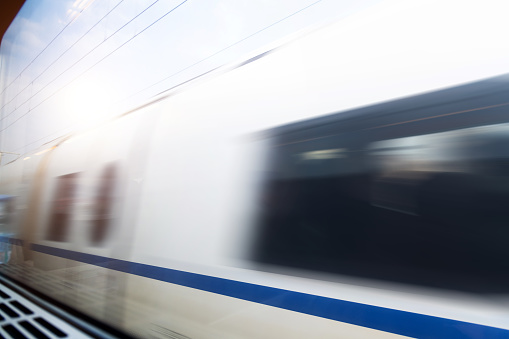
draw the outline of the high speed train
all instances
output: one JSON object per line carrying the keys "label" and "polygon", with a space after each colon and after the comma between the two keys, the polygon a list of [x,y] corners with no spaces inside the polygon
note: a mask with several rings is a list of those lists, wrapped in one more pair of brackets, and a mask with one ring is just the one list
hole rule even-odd
{"label": "high speed train", "polygon": [[347,66],[334,67],[347,52],[330,43],[337,33],[333,24],[164,92],[149,102],[95,128],[54,140],[0,168],[0,189],[2,209],[2,273],[93,320],[101,322],[133,337],[154,338],[509,338],[509,75],[501,75],[476,81],[464,77],[461,84],[444,82],[408,81],[389,67],[390,77],[374,77],[371,70],[381,67],[366,57],[366,72],[353,80]]}

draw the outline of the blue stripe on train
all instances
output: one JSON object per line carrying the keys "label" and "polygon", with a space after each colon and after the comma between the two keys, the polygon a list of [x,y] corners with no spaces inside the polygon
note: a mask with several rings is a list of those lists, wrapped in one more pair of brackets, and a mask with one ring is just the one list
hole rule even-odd
{"label": "blue stripe on train", "polygon": [[15,245],[23,246],[24,243],[23,240],[18,239],[9,237],[4,235],[0,236],[0,242],[7,243],[9,243]]}
{"label": "blue stripe on train", "polygon": [[421,338],[509,338],[509,330],[426,315],[369,305],[330,298],[292,291],[226,279],[138,263],[115,259],[36,244],[31,244],[31,249],[35,251],[135,275],[201,290],[253,302],[324,318],[406,336]]}

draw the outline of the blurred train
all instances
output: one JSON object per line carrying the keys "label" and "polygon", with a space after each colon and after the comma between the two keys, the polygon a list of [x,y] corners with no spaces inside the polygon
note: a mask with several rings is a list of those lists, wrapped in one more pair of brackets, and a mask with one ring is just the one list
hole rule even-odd
{"label": "blurred train", "polygon": [[138,338],[334,338],[399,337],[438,338],[509,338],[509,85],[509,76],[504,75],[460,85],[437,83],[433,92],[428,84],[410,85],[394,74],[394,81],[387,78],[344,85],[345,67],[338,71],[333,64],[346,52],[329,43],[335,31],[327,27],[167,91],[150,102],[96,128],[56,140],[0,168],[2,227],[2,273],[89,317]]}

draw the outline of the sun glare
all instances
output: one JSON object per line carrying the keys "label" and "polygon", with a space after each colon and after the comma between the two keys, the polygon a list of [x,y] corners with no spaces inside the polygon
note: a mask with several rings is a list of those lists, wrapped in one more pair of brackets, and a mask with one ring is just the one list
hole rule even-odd
{"label": "sun glare", "polygon": [[112,86],[108,86],[106,81],[94,80],[96,81],[79,82],[68,87],[61,103],[61,117],[72,125],[74,130],[80,130],[89,128],[112,116],[112,112],[110,108],[112,104]]}

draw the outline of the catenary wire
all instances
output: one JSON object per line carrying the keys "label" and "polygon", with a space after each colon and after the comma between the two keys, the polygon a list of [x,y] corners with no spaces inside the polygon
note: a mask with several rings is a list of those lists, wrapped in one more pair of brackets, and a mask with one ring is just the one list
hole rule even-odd
{"label": "catenary wire", "polygon": [[[210,58],[250,38],[266,30],[275,25],[280,23],[309,8],[321,2],[323,0],[318,0],[302,8],[297,11],[292,13],[249,35],[241,39],[198,61],[186,67],[145,88],[127,97],[119,102],[127,100],[132,97],[162,82],[192,67],[201,63]],[[66,128],[53,132],[16,150],[19,150],[26,147],[26,146],[34,144],[57,133],[68,129],[70,127],[66,127]],[[7,128],[11,126],[10,125],[0,131],[1,132]],[[36,107],[43,103],[41,101]],[[77,79],[75,77],[71,82]],[[52,96],[58,92],[56,92],[51,95]],[[46,101],[49,97],[43,100]],[[83,73],[78,76],[79,78]],[[69,83],[64,86],[70,85]],[[179,6],[183,4],[182,2]],[[89,70],[88,68],[85,72]],[[27,112],[25,115],[29,113]]]}
{"label": "catenary wire", "polygon": [[319,3],[324,0],[318,0],[300,9],[277,21],[235,42],[192,64],[183,68],[176,72],[148,86],[125,98],[124,100],[126,100],[169,79],[209,59],[233,47],[254,36],[274,26],[315,5]]}
{"label": "catenary wire", "polygon": [[21,75],[24,72],[32,65],[35,61],[62,33],[84,12],[95,0],[92,0],[87,3],[87,5],[83,7],[79,13],[72,18],[72,20],[67,23],[56,35],[29,63],[2,91],[0,95],[4,93]]}
{"label": "catenary wire", "polygon": [[33,79],[32,79],[30,83],[22,89],[14,96],[7,102],[3,104],[3,105],[0,109],[2,109],[14,100],[31,85],[39,78],[52,66],[59,60],[73,47],[87,35],[99,24],[110,14],[125,0],[120,0],[116,5],[91,27],[72,44],[63,52],[55,59],[38,75]]}
{"label": "catenary wire", "polygon": [[[96,66],[128,43],[151,27],[158,22],[181,6],[189,0],[185,0],[183,1],[147,26],[142,30],[126,41],[95,63],[77,76],[44,99],[25,113],[20,116],[7,126],[0,130],[1,133],[13,125],[22,118],[31,112],[36,108],[59,92],[66,87],[75,81],[84,74]],[[29,101],[33,96],[26,100],[22,105]],[[42,89],[33,95],[38,94]]]}
{"label": "catenary wire", "polygon": [[[17,107],[13,110],[1,118],[0,121],[4,120],[6,118],[15,112],[17,109],[25,104],[55,81],[89,55],[95,50],[123,29],[129,24],[157,3],[160,0],[155,0],[155,1],[119,28],[105,39],[90,50],[82,56],[67,68],[46,84]],[[66,86],[65,84],[62,88]],[[78,77],[82,75],[80,74]],[[45,101],[46,99],[42,100]]]}

